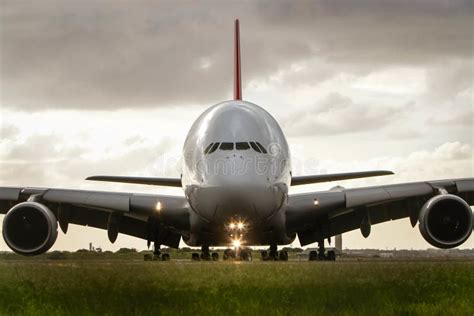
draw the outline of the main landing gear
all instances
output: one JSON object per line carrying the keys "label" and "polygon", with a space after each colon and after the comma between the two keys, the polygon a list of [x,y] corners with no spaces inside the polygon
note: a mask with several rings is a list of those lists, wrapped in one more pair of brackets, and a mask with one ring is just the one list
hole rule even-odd
{"label": "main landing gear", "polygon": [[318,251],[310,251],[309,256],[309,261],[335,261],[336,259],[336,254],[334,250],[329,250],[325,253],[324,241],[317,242],[319,247]]}
{"label": "main landing gear", "polygon": [[206,261],[218,261],[219,259],[219,254],[216,252],[210,253],[209,247],[208,245],[204,245],[201,249],[201,253],[192,253],[192,258],[190,258],[194,261],[201,261],[199,260]]}
{"label": "main landing gear", "polygon": [[162,253],[160,249],[161,246],[157,244],[155,244],[153,254],[145,254],[144,257],[144,261],[169,261],[170,259],[170,255],[167,253]]}
{"label": "main landing gear", "polygon": [[263,261],[288,261],[288,255],[287,251],[283,250],[282,250],[278,252],[277,247],[277,245],[270,245],[270,247],[269,251],[262,251],[261,253],[261,257]]}

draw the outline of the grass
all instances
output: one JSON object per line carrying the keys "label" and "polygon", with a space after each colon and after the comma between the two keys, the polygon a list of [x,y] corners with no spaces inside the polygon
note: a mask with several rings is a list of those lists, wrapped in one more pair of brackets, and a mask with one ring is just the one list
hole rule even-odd
{"label": "grass", "polygon": [[474,315],[474,261],[416,261],[388,262],[371,261],[361,262],[352,261],[330,262],[193,262],[187,261],[153,262],[118,260],[21,260],[2,260],[0,264],[0,315],[60,315],[64,314],[81,315],[144,315],[153,314],[174,315],[203,314],[302,315],[327,314],[349,315],[353,314],[372,315],[414,314],[427,315]]}

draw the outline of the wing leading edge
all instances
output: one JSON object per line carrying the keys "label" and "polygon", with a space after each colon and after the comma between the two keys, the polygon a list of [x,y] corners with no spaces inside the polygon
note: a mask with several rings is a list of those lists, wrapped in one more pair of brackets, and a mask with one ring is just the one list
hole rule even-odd
{"label": "wing leading edge", "polygon": [[393,172],[384,170],[377,170],[373,171],[352,172],[348,173],[326,174],[317,175],[297,176],[292,176],[291,181],[291,186],[319,183],[335,181],[371,177],[389,175],[393,175]]}
{"label": "wing leading edge", "polygon": [[148,177],[121,176],[106,176],[100,175],[98,176],[91,176],[85,179],[87,180],[98,181],[111,182],[124,183],[135,184],[152,185],[161,186],[180,187],[182,186],[181,179],[177,178],[170,178]]}

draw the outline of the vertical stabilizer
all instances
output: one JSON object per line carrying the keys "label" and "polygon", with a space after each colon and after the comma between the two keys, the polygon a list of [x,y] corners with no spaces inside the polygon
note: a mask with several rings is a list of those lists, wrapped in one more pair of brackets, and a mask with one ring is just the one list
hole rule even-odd
{"label": "vertical stabilizer", "polygon": [[241,65],[240,42],[240,34],[239,21],[237,18],[235,21],[235,34],[234,51],[235,49],[234,56],[234,100],[242,100],[242,96],[241,75]]}

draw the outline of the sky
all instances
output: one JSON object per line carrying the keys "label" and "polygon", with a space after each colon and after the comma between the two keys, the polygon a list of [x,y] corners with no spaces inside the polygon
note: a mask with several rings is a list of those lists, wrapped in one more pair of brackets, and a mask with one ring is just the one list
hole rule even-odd
{"label": "sky", "polygon": [[[182,146],[189,128],[198,115],[211,105],[232,98],[233,24],[235,18],[240,18],[243,89],[243,98],[261,106],[271,113],[281,125],[290,145],[294,175],[382,169],[395,171],[391,176],[294,187],[289,194],[325,190],[337,185],[355,187],[474,176],[474,1],[389,1],[371,0],[349,1],[146,1],[0,0],[0,186],[33,186],[159,193],[183,195],[182,189],[88,182],[83,178],[97,174],[179,177]],[[343,235],[344,248],[424,249],[429,247],[416,228],[411,228],[408,218],[373,226],[371,236],[365,240],[358,230]],[[104,230],[72,226],[66,236],[61,232],[53,249],[72,250],[88,247],[89,242],[104,249],[115,250],[122,247],[146,248],[146,241],[122,235],[111,245]],[[461,247],[474,249],[474,237]],[[1,239],[0,251],[9,249]]]}

